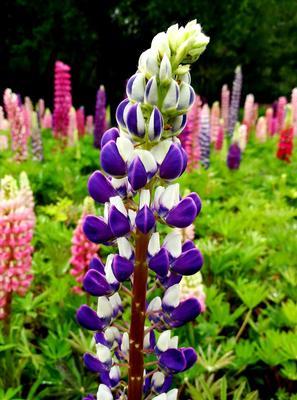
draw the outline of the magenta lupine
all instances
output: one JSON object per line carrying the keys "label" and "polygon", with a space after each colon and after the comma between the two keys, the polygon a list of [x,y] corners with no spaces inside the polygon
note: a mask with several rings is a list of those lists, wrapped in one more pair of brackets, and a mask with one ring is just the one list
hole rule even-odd
{"label": "magenta lupine", "polygon": [[94,130],[94,147],[99,148],[100,148],[101,141],[103,134],[107,128],[106,115],[106,96],[105,89],[103,85],[102,84],[97,92],[96,101],[95,111]]}
{"label": "magenta lupine", "polygon": [[292,114],[293,122],[293,126],[294,136],[297,136],[297,88],[294,88],[292,91],[291,98]]}
{"label": "magenta lupine", "polygon": [[199,95],[195,95],[195,100],[193,105],[187,115],[187,120],[186,125],[179,137],[188,157],[187,171],[191,171],[197,168],[199,163],[200,154],[199,141],[199,129],[200,123],[201,107],[202,103]]}
{"label": "magenta lupine", "polygon": [[227,132],[229,124],[229,117],[230,97],[230,90],[229,90],[227,85],[226,84],[222,86],[221,95],[221,117],[223,120],[224,131]]}
{"label": "magenta lupine", "polygon": [[28,156],[28,130],[26,130],[24,123],[24,114],[22,109],[22,105],[20,105],[18,96],[9,89],[6,89],[4,93],[4,102],[5,108],[9,122],[11,135],[12,149],[14,153],[14,157],[16,161],[24,161]]}
{"label": "magenta lupine", "polygon": [[82,105],[80,108],[76,110],[76,122],[77,126],[78,134],[80,137],[84,136],[85,132],[85,115],[84,108]]}
{"label": "magenta lupine", "polygon": [[[145,398],[155,400],[166,399],[177,400],[178,389],[170,389],[174,374],[185,371],[196,363],[197,357],[194,349],[187,347],[178,347],[177,337],[171,338],[170,329],[179,327],[196,318],[201,311],[200,302],[195,298],[179,301],[179,283],[183,276],[193,275],[202,268],[203,257],[192,241],[182,242],[181,235],[171,230],[163,240],[157,229],[161,223],[173,228],[185,228],[191,225],[200,212],[202,202],[196,193],[191,193],[184,198],[180,197],[179,184],[173,182],[185,171],[187,162],[186,153],[177,137],[183,128],[187,112],[194,102],[195,94],[190,84],[189,65],[196,61],[205,48],[209,40],[201,31],[200,25],[193,21],[181,28],[176,25],[155,36],[149,49],[140,56],[137,72],[127,81],[127,98],[119,104],[116,114],[118,127],[107,130],[102,137],[100,157],[101,166],[105,173],[97,171],[91,175],[88,185],[89,192],[95,201],[104,204],[104,217],[89,215],[84,219],[83,231],[93,243],[117,244],[119,254],[109,254],[104,264],[97,256],[91,261],[90,267],[83,280],[84,290],[98,298],[97,311],[86,305],[82,305],[77,312],[78,322],[84,327],[94,332],[95,353],[84,354],[84,362],[90,370],[100,376],[101,383],[98,388],[97,399],[107,400],[118,399],[140,400]],[[131,323],[128,331],[121,317],[114,323],[124,310],[119,292],[131,298]],[[156,362],[144,364],[144,357],[148,354]],[[89,395],[84,399],[94,399],[94,395]],[[124,379],[128,371],[128,384]],[[153,290],[158,287],[158,294]]]}
{"label": "magenta lupine", "polygon": [[70,72],[71,68],[67,65],[60,61],[56,61],[55,66],[54,94],[54,102],[53,125],[53,130],[54,136],[58,138],[62,138],[66,139],[68,134],[69,116],[69,112],[72,105],[71,84],[71,76]]}
{"label": "magenta lupine", "polygon": [[267,122],[265,117],[264,116],[260,116],[258,120],[256,126],[256,137],[259,142],[265,142],[267,138]]}
{"label": "magenta lupine", "polygon": [[220,119],[219,124],[219,128],[216,142],[215,143],[215,150],[219,151],[222,150],[224,141],[225,130],[224,129],[224,120],[222,119]]}
{"label": "magenta lupine", "polygon": [[282,96],[280,97],[279,98],[277,104],[277,112],[276,116],[277,120],[277,131],[278,133],[282,131],[284,129],[285,119],[285,111],[287,103],[287,101],[286,97]]}
{"label": "magenta lupine", "polygon": [[199,133],[200,155],[200,162],[202,166],[207,169],[209,167],[210,163],[210,113],[209,108],[207,104],[204,104],[202,108],[201,114],[200,125]]}
{"label": "magenta lupine", "polygon": [[269,135],[272,135],[273,131],[273,109],[272,107],[268,107],[265,112],[265,116],[267,125],[267,131]]}
{"label": "magenta lupine", "polygon": [[220,109],[219,102],[214,102],[211,109],[210,118],[210,129],[211,143],[215,143],[217,141],[217,137],[219,132],[220,122]]}
{"label": "magenta lupine", "polygon": [[242,74],[241,67],[237,66],[235,70],[235,75],[233,83],[232,90],[230,109],[229,113],[228,130],[229,136],[232,136],[233,134],[236,122],[237,122],[240,104],[241,93],[242,87]]}
{"label": "magenta lupine", "polygon": [[71,251],[72,256],[70,262],[72,266],[70,272],[75,278],[78,285],[73,287],[73,291],[79,294],[83,294],[82,282],[91,261],[96,255],[99,249],[99,245],[91,242],[86,237],[83,231],[83,227],[84,219],[86,215],[95,213],[94,202],[92,198],[88,197],[84,200],[82,215],[73,233]]}
{"label": "magenta lupine", "polygon": [[93,115],[88,115],[86,118],[86,124],[85,129],[88,134],[93,134],[94,128],[94,120]]}
{"label": "magenta lupine", "polygon": [[247,127],[248,132],[249,132],[253,124],[254,116],[254,95],[252,94],[248,94],[246,97],[244,105],[244,111],[243,122]]}
{"label": "magenta lupine", "polygon": [[28,289],[32,279],[31,268],[33,249],[31,243],[34,225],[34,221],[31,204],[27,207],[26,198],[23,197],[22,191],[18,189],[16,181],[10,176],[6,176],[0,182],[0,319],[9,318],[12,297],[13,293],[24,295]]}
{"label": "magenta lupine", "polygon": [[45,111],[44,115],[42,119],[41,126],[44,129],[52,129],[53,124],[51,111],[50,110],[48,107]]}

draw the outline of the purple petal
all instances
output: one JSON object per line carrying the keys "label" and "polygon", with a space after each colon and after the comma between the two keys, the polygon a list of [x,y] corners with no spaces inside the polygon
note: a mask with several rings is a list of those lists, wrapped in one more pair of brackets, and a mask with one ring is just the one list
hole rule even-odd
{"label": "purple petal", "polygon": [[127,167],[125,162],[122,158],[119,152],[116,143],[111,140],[105,144],[101,151],[100,158],[102,167],[105,172],[113,176],[117,177],[121,177],[125,175],[127,171]]}
{"label": "purple petal", "polygon": [[169,349],[161,354],[159,361],[160,366],[164,369],[172,372],[173,373],[177,373],[183,371],[186,367],[186,362],[185,357],[183,354],[183,352],[177,349]]}
{"label": "purple petal", "polygon": [[170,210],[165,219],[168,224],[180,228],[185,228],[192,224],[196,217],[197,213],[197,209],[194,200],[190,197],[186,197],[178,203],[175,207]]}
{"label": "purple petal", "polygon": [[104,204],[104,203],[109,201],[109,198],[117,195],[117,193],[108,179],[99,171],[95,171],[90,177],[88,183],[88,190],[90,195],[96,202]]}
{"label": "purple petal", "polygon": [[189,240],[187,240],[182,246],[182,253],[186,252],[186,251],[191,249],[195,249],[196,247],[193,241]]}
{"label": "purple petal", "polygon": [[177,327],[183,325],[188,322],[193,320],[200,314],[201,310],[200,304],[198,300],[195,298],[190,298],[180,303],[171,313],[171,317],[173,322],[170,324],[174,327]]}
{"label": "purple petal", "polygon": [[112,262],[112,269],[114,274],[116,278],[119,282],[123,282],[128,279],[129,279],[134,270],[134,266],[132,262],[131,261],[126,259],[126,258],[119,255],[115,255]]}
{"label": "purple petal", "polygon": [[86,305],[82,305],[77,311],[76,316],[78,323],[86,329],[94,331],[103,329],[106,325],[98,316],[96,312]]}
{"label": "purple petal", "polygon": [[183,348],[181,349],[185,357],[186,361],[186,366],[185,370],[186,370],[192,367],[197,361],[197,355],[194,349],[190,347],[188,348]]}
{"label": "purple petal", "polygon": [[200,198],[197,193],[193,192],[191,193],[186,197],[190,197],[194,200],[197,210],[197,216],[200,212],[202,207],[202,203]]}
{"label": "purple petal", "polygon": [[150,208],[146,205],[140,209],[138,212],[136,216],[135,222],[137,227],[142,233],[147,234],[155,225],[155,219],[154,214]]}
{"label": "purple petal", "polygon": [[125,128],[126,126],[126,124],[124,120],[124,112],[127,105],[128,107],[129,103],[129,99],[124,99],[118,106],[116,112],[116,117],[117,123],[121,126]]}
{"label": "purple petal", "polygon": [[130,223],[128,217],[121,213],[116,207],[112,205],[110,208],[109,213],[109,225],[112,232],[115,237],[120,237],[124,236],[130,232],[131,228]]}
{"label": "purple petal", "polygon": [[172,270],[182,275],[192,275],[199,271],[201,268],[203,264],[203,259],[202,255],[198,249],[194,248],[182,253],[174,262],[172,266]]}
{"label": "purple petal", "polygon": [[160,164],[159,174],[162,179],[172,180],[175,179],[180,176],[182,170],[184,165],[184,162],[183,153],[182,153],[179,145],[175,143],[173,143],[169,149],[161,165]]}
{"label": "purple petal", "polygon": [[[142,111],[141,114],[142,120],[140,120],[140,116],[138,114],[140,105],[137,103],[130,107],[130,108],[127,114],[127,123],[126,123],[128,131],[133,135],[143,138],[145,134],[145,129],[144,122],[142,114]],[[140,110],[141,112],[141,107]]]}
{"label": "purple petal", "polygon": [[111,288],[106,279],[104,275],[100,274],[97,270],[91,269],[87,271],[83,280],[83,286],[85,290],[89,293],[94,296],[103,296],[111,294],[112,292]]}
{"label": "purple petal", "polygon": [[168,276],[167,275],[169,268],[169,258],[167,250],[165,248],[161,248],[159,252],[152,257],[149,261],[148,265],[150,269],[154,271],[158,275],[162,277]]}
{"label": "purple petal", "polygon": [[184,172],[187,166],[188,158],[187,154],[183,147],[181,147],[181,150],[183,159],[183,163],[182,170],[180,175],[182,175]]}
{"label": "purple petal", "polygon": [[89,267],[89,269],[91,269],[95,270],[100,273],[104,275],[105,273],[104,265],[100,258],[98,256],[94,256],[90,262]]}
{"label": "purple petal", "polygon": [[120,136],[119,131],[117,128],[114,127],[109,129],[103,134],[101,141],[101,149],[103,148],[105,144],[109,142],[111,140],[115,142],[116,142],[116,139]]}
{"label": "purple petal", "polygon": [[90,215],[89,215],[85,217],[83,224],[83,229],[84,233],[89,240],[95,243],[102,243],[106,242],[111,239],[113,235],[108,225],[107,225],[102,217],[98,217]]}
{"label": "purple petal", "polygon": [[107,367],[102,363],[95,357],[89,353],[85,353],[83,357],[84,362],[86,367],[92,372],[99,373],[106,371]]}
{"label": "purple petal", "polygon": [[138,190],[146,185],[148,177],[144,166],[139,157],[138,156],[133,159],[133,160],[129,166],[128,171],[128,178],[129,182],[134,190]]}

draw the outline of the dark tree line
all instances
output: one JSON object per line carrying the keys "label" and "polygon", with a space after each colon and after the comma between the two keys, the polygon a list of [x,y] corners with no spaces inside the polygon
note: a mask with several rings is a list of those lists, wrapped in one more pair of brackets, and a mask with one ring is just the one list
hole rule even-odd
{"label": "dark tree line", "polygon": [[231,86],[234,70],[237,64],[242,64],[244,79],[244,93],[253,92],[259,102],[270,102],[281,94],[288,95],[293,87],[297,85],[297,2],[290,0],[154,0],[51,0],[47,2],[43,0],[2,0],[1,5],[2,20],[0,27],[0,61],[1,91],[10,86],[14,91],[32,97],[34,101],[43,96],[52,107],[53,79],[53,62],[58,58],[72,66],[73,96],[75,106],[85,105],[88,112],[93,112],[96,90],[102,82],[105,86],[113,107],[123,96],[125,80],[134,72],[140,52],[148,47],[153,35],[176,22],[184,23],[196,17],[212,40],[193,72],[193,84],[197,91],[211,102],[219,96],[221,85],[228,82]]}

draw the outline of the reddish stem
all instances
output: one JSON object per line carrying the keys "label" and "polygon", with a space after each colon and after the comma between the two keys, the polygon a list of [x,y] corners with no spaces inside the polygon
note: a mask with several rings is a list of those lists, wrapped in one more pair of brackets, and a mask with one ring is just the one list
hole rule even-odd
{"label": "reddish stem", "polygon": [[143,385],[144,363],[143,345],[146,304],[146,295],[147,287],[148,269],[146,259],[149,239],[149,235],[143,234],[138,230],[136,236],[135,261],[135,265],[133,281],[133,288],[132,311],[129,337],[130,341],[129,354],[129,368],[128,391],[128,400],[141,400],[143,396]]}

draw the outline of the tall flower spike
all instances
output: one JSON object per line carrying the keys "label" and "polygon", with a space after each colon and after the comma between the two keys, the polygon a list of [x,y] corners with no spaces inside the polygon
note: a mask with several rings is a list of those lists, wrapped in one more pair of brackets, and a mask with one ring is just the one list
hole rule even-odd
{"label": "tall flower spike", "polygon": [[235,70],[235,75],[233,83],[231,100],[229,117],[228,126],[228,132],[229,136],[232,136],[233,134],[236,122],[237,122],[241,96],[242,84],[242,74],[241,67],[237,66]]}
{"label": "tall flower spike", "polygon": [[31,190],[26,175],[22,174],[21,181],[21,188],[19,188],[16,181],[10,176],[5,176],[0,182],[0,272],[1,276],[0,285],[0,319],[8,318],[10,313],[11,303],[13,292],[23,296],[27,291],[32,279],[31,269],[33,248],[31,244],[33,233],[35,218],[33,208],[33,199]]}
{"label": "tall flower spike", "polygon": [[252,94],[248,94],[246,97],[244,106],[244,110],[243,123],[246,124],[248,132],[249,132],[252,126],[254,118],[254,95]]}
{"label": "tall flower spike", "polygon": [[294,136],[297,136],[297,88],[295,88],[292,90],[291,99],[292,110],[293,124]]}
{"label": "tall flower spike", "polygon": [[202,107],[201,116],[201,120],[199,137],[200,149],[200,161],[202,165],[206,168],[208,168],[210,163],[210,123],[209,108],[207,104],[206,104]]}
{"label": "tall flower spike", "polygon": [[[195,192],[180,199],[179,185],[172,182],[184,172],[187,164],[187,155],[177,136],[184,128],[187,114],[195,98],[190,82],[189,67],[204,50],[209,39],[202,33],[200,25],[193,21],[184,27],[172,26],[165,32],[159,33],[153,40],[150,48],[141,55],[137,71],[128,81],[126,90],[128,98],[122,101],[116,111],[117,127],[108,129],[102,137],[100,158],[103,172],[95,171],[89,179],[88,190],[94,200],[104,205],[104,216],[87,215],[84,220],[83,230],[87,238],[93,242],[108,245],[118,244],[118,254],[108,254],[105,264],[95,256],[90,263],[90,267],[83,279],[83,287],[90,295],[98,297],[98,307],[96,311],[83,304],[77,312],[77,320],[85,328],[94,332],[94,352],[85,354],[84,361],[87,368],[101,376],[97,399],[120,399],[138,400],[160,396],[168,400],[177,399],[177,389],[170,390],[173,374],[187,370],[197,361],[195,350],[178,346],[178,339],[165,332],[195,319],[201,311],[201,305],[196,298],[179,299],[179,284],[183,277],[195,274],[202,268],[203,257],[192,241],[188,240],[183,244],[180,233],[171,232],[163,239],[157,231],[159,224],[187,229],[201,211],[201,200]],[[132,302],[129,332],[121,319],[114,323],[123,311],[121,297],[128,293]],[[144,348],[155,360],[155,366],[144,371]],[[147,292],[149,282],[156,282],[160,296],[153,297],[153,291]],[[128,370],[118,368],[119,364],[129,363]],[[207,113],[207,132],[209,141],[209,117]],[[92,394],[85,399],[93,399]]]}
{"label": "tall flower spike", "polygon": [[69,120],[69,113],[72,105],[71,84],[70,66],[60,61],[56,61],[55,65],[54,100],[53,127],[54,132],[54,136],[61,139],[66,138],[68,134]]}
{"label": "tall flower spike", "polygon": [[223,120],[224,133],[225,132],[227,132],[229,124],[229,116],[230,96],[230,92],[227,85],[223,85],[221,93],[221,117]]}
{"label": "tall flower spike", "polygon": [[210,130],[211,142],[214,143],[218,140],[217,139],[219,131],[219,125],[220,125],[219,121],[220,115],[220,111],[219,102],[214,102],[211,109],[210,118]]}
{"label": "tall flower spike", "polygon": [[96,101],[95,111],[94,126],[94,147],[99,148],[100,148],[102,136],[105,131],[107,127],[106,116],[106,98],[105,89],[103,85],[102,84],[97,92]]}
{"label": "tall flower spike", "polygon": [[31,139],[32,147],[33,159],[39,161],[43,161],[44,156],[43,155],[43,148],[41,132],[40,127],[38,120],[38,115],[37,113],[33,111],[32,114],[32,132]]}
{"label": "tall flower spike", "polygon": [[293,129],[292,112],[292,108],[289,104],[286,107],[286,119],[285,117],[284,127],[280,133],[280,134],[277,153],[277,158],[284,161],[288,163],[291,161],[291,157],[293,152]]}

